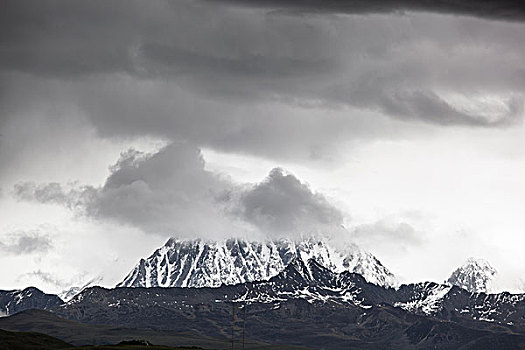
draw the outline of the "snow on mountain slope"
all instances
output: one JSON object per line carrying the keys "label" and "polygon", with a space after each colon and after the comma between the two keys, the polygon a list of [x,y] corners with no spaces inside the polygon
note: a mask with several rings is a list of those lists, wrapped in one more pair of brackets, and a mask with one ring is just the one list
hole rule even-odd
{"label": "snow on mountain slope", "polygon": [[[505,313],[507,305],[523,300],[522,296],[514,296],[509,299],[510,294],[506,293],[496,294],[486,294],[492,280],[497,272],[486,260],[469,258],[465,264],[454,271],[445,284],[439,284],[431,282],[426,282],[399,286],[399,294],[404,295],[403,300],[394,302],[394,306],[400,307],[410,312],[421,313],[428,315],[435,315],[446,309],[451,309],[462,314],[471,313],[474,319],[490,320],[494,313],[499,313],[501,319]],[[468,298],[475,301],[475,310],[457,301],[463,298]]]}
{"label": "snow on mountain slope", "polygon": [[29,287],[22,290],[0,290],[0,314],[8,316],[21,311],[34,308],[41,309],[49,309],[64,303],[57,295],[51,294],[47,294],[34,287]]}
{"label": "snow on mountain slope", "polygon": [[480,259],[469,258],[466,263],[453,272],[447,281],[449,283],[460,287],[474,293],[487,292],[490,287],[490,283],[497,273],[497,270],[492,267],[486,260]]}
{"label": "snow on mountain slope", "polygon": [[186,241],[170,238],[164,246],[156,250],[150,257],[141,260],[122,282],[116,286],[121,287],[215,287],[225,284],[230,285],[252,281],[267,280],[282,271],[296,257],[306,261],[312,258],[325,267],[335,272],[349,271],[361,274],[369,282],[384,286],[393,286],[397,284],[395,276],[371,254],[363,251],[354,245],[346,247],[344,251],[335,249],[322,241],[311,239],[305,240],[298,243],[286,240],[259,242],[252,242],[236,239],[230,239],[220,242],[216,242],[197,240]]}
{"label": "snow on mountain slope", "polygon": [[89,287],[93,286],[102,281],[102,277],[98,277],[90,280],[86,283],[81,286],[73,286],[59,293],[58,295],[62,300],[66,302],[70,300],[76,295],[85,289]]}
{"label": "snow on mountain slope", "polygon": [[443,300],[451,290],[452,286],[445,284],[438,284],[431,282],[422,282],[424,283],[419,283],[407,285],[402,285],[399,291],[399,295],[408,294],[408,300],[398,301],[393,305],[414,313],[422,313],[428,315],[434,315],[442,310]]}

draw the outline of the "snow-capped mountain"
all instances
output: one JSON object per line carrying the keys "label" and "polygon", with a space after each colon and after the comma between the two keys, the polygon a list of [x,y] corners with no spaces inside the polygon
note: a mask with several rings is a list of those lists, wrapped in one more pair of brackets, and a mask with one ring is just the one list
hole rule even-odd
{"label": "snow-capped mountain", "polygon": [[[61,310],[71,310],[76,309],[78,305],[86,305],[92,302],[96,303],[103,302],[109,309],[121,309],[131,303],[138,307],[142,307],[144,302],[148,307],[154,307],[160,305],[178,308],[187,304],[203,302],[226,303],[256,303],[269,304],[282,302],[288,300],[304,300],[310,303],[320,303],[333,302],[341,304],[368,308],[376,302],[381,302],[396,290],[369,283],[360,275],[348,272],[336,273],[329,270],[312,259],[305,262],[300,258],[295,258],[279,273],[268,280],[251,282],[233,285],[224,285],[218,288],[123,288],[107,289],[99,287],[91,287],[80,293],[64,306]],[[112,296],[100,298],[100,294],[108,294]]]}
{"label": "snow-capped mountain", "polygon": [[[99,287],[88,288],[76,296],[69,302],[54,309],[61,315],[82,321],[89,320],[96,314],[100,321],[135,327],[151,322],[158,322],[170,312],[179,313],[206,312],[208,318],[212,314],[220,318],[224,317],[224,312],[210,311],[215,308],[231,308],[231,303],[249,304],[252,309],[265,305],[276,308],[285,303],[299,303],[308,309],[320,307],[326,310],[332,308],[342,310],[358,308],[358,313],[366,312],[370,309],[380,309],[386,305],[415,315],[445,320],[488,321],[506,325],[525,325],[525,294],[511,294],[506,292],[498,294],[472,293],[457,286],[430,282],[402,285],[397,288],[390,288],[367,282],[360,274],[344,271],[340,273],[333,272],[312,259],[305,262],[299,257],[292,260],[281,272],[267,280],[233,285],[223,285],[217,288],[121,288],[107,289]],[[149,320],[135,317],[135,312],[143,312]],[[153,310],[158,310],[158,316],[153,315]],[[177,323],[175,318],[167,323]]]}
{"label": "snow-capped mountain", "polygon": [[389,303],[412,313],[431,316],[446,319],[453,319],[459,317],[467,319],[494,322],[511,325],[516,324],[525,325],[525,294],[513,294],[506,292],[495,294],[489,294],[482,292],[474,293],[460,287],[448,284],[439,284],[432,282],[425,282],[400,286],[396,291],[394,299]]}
{"label": "snow-capped mountain", "polygon": [[98,277],[93,279],[92,279],[83,285],[81,286],[73,286],[59,293],[58,295],[62,300],[66,302],[70,300],[76,295],[82,291],[87,288],[95,285],[101,281],[102,281],[102,277]]}
{"label": "snow-capped mountain", "polygon": [[[246,330],[252,339],[283,342],[320,349],[431,349],[522,349],[525,339],[525,295],[472,293],[455,286],[429,282],[403,285],[398,288],[389,288],[367,282],[361,275],[349,272],[335,273],[312,259],[305,261],[297,256],[281,272],[267,280],[209,288],[117,288],[89,287],[78,294],[69,302],[52,307],[54,325],[58,316],[85,324],[108,325],[115,329],[141,329],[181,332],[199,332],[208,336],[224,338],[246,314],[247,325]],[[30,313],[29,324],[35,323],[35,313]],[[15,314],[13,321],[19,322]]]}
{"label": "snow-capped mountain", "polygon": [[490,287],[490,283],[497,273],[497,270],[492,267],[486,260],[480,259],[469,258],[466,263],[453,272],[447,281],[450,285],[455,285],[474,293],[487,292]]}
{"label": "snow-capped mountain", "polygon": [[399,288],[398,293],[399,294],[398,301],[394,302],[394,306],[399,307],[410,312],[428,315],[434,315],[440,312],[443,308],[443,303],[444,299],[452,289],[452,286],[445,284],[439,284],[432,282],[423,282],[407,285],[403,285]]}
{"label": "snow-capped mountain", "polygon": [[[22,301],[15,312],[34,307],[45,307],[61,317],[82,322],[138,329],[142,328],[189,332],[198,329],[206,335],[224,336],[231,327],[232,313],[248,310],[250,334],[265,335],[261,340],[276,339],[276,332],[288,332],[289,340],[297,339],[297,330],[303,330],[301,345],[311,345],[312,339],[322,338],[315,348],[347,349],[356,336],[364,337],[364,349],[391,348],[392,337],[398,337],[398,349],[459,349],[465,344],[472,345],[464,348],[486,349],[499,348],[520,349],[525,342],[515,338],[518,331],[525,335],[525,294],[502,293],[498,294],[472,293],[457,286],[430,282],[402,285],[397,288],[384,287],[368,282],[359,274],[346,271],[336,273],[318,263],[315,259],[303,260],[296,256],[281,272],[267,280],[209,288],[114,288],[88,287],[68,302],[52,306],[36,303],[43,297],[32,289],[23,291]],[[484,346],[487,339],[482,331],[490,328],[501,334],[488,346]],[[338,344],[326,343],[338,336],[345,336]],[[13,293],[7,292],[9,301],[21,299]],[[381,346],[369,343],[378,339],[386,340]],[[472,344],[473,337],[480,337],[480,342]],[[503,335],[514,341],[502,340]],[[406,346],[410,343],[418,346]]]}
{"label": "snow-capped mountain", "polygon": [[142,259],[117,287],[217,287],[223,284],[230,285],[253,281],[267,280],[285,269],[288,264],[296,258],[306,261],[312,258],[323,266],[337,273],[345,271],[359,273],[369,282],[384,286],[395,286],[397,282],[393,274],[376,258],[371,254],[351,245],[339,250],[320,240],[309,239],[297,243],[286,240],[259,242],[252,242],[236,239],[230,239],[220,242],[196,240],[186,241],[170,238],[164,246],[158,249],[148,259]]}

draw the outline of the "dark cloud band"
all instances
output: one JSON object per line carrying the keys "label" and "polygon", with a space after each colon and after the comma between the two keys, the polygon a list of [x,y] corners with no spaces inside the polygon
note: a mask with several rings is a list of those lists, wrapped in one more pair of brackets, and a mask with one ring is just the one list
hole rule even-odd
{"label": "dark cloud band", "polygon": [[389,13],[403,11],[414,11],[431,12],[447,14],[472,16],[490,19],[502,20],[521,21],[525,20],[525,6],[518,1],[506,0],[501,1],[495,0],[487,0],[483,1],[473,0],[206,0],[214,2],[217,1],[229,3],[242,6],[256,6],[266,8],[271,8],[292,9],[298,11],[306,11],[336,13],[358,14],[377,13]]}
{"label": "dark cloud band", "polygon": [[[67,90],[68,100],[76,102],[100,133],[133,135],[149,133],[174,140],[183,137],[194,144],[255,153],[271,148],[276,129],[282,130],[297,122],[291,117],[268,117],[268,110],[255,118],[253,110],[277,102],[293,108],[310,104],[327,109],[346,108],[377,112],[399,120],[450,126],[497,127],[514,125],[522,118],[524,78],[523,65],[525,32],[521,23],[497,22],[420,13],[408,16],[331,16],[337,12],[382,13],[402,8],[451,13],[521,14],[511,3],[443,1],[434,2],[322,1],[242,2],[262,5],[247,9],[218,2],[184,1],[125,2],[7,1],[0,15],[1,72],[0,103],[6,106],[33,98],[15,96],[9,80],[23,81],[18,75],[33,77],[55,88]],[[483,103],[472,111],[445,99],[443,91],[461,95],[471,102],[476,100],[474,95],[494,96],[504,104],[501,113],[483,114]],[[271,11],[277,7],[322,9],[322,14]],[[253,151],[254,138],[261,128],[266,142]],[[346,129],[354,131],[356,123],[354,114],[345,121]],[[318,144],[327,143],[320,132]],[[329,133],[340,127],[328,124]],[[269,122],[261,123],[261,118],[270,118]]]}

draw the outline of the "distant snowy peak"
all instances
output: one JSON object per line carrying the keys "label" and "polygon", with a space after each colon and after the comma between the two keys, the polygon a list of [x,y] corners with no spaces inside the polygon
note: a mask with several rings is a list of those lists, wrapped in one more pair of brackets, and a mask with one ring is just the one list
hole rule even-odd
{"label": "distant snowy peak", "polygon": [[63,301],[67,302],[73,298],[73,297],[81,292],[85,289],[89,287],[94,286],[98,283],[102,281],[102,277],[99,277],[92,279],[83,285],[81,286],[73,286],[60,292],[58,295]]}
{"label": "distant snowy peak", "polygon": [[460,287],[474,293],[487,292],[490,288],[490,283],[497,273],[497,270],[490,265],[485,259],[479,259],[469,258],[465,264],[454,271],[446,282]]}
{"label": "distant snowy peak", "polygon": [[393,274],[371,254],[360,249],[354,245],[347,246],[344,250],[337,250],[323,241],[311,239],[305,240],[298,243],[286,240],[259,242],[253,242],[237,239],[230,239],[220,242],[197,240],[181,240],[170,238],[164,246],[158,249],[148,259],[141,259],[137,265],[117,287],[217,287],[223,284],[231,285],[246,282],[267,280],[283,271],[287,265],[297,258],[306,261],[313,259],[323,266],[335,272],[349,271],[361,274],[367,281],[383,286],[395,286],[397,282]]}

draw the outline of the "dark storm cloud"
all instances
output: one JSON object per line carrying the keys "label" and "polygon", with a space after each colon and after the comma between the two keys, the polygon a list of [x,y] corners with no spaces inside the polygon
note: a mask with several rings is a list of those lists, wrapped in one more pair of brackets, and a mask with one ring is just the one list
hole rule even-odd
{"label": "dark storm cloud", "polygon": [[504,20],[515,20],[520,21],[525,20],[525,6],[518,1],[508,0],[486,0],[482,1],[476,0],[207,0],[212,2],[219,1],[244,6],[255,6],[267,8],[273,8],[292,9],[302,11],[310,11],[336,13],[358,14],[375,13],[389,13],[401,11],[415,11],[432,12],[448,14],[473,16],[491,19]]}
{"label": "dark storm cloud", "polygon": [[282,169],[274,168],[266,179],[241,195],[240,206],[242,217],[248,221],[254,223],[264,231],[269,232],[305,232],[317,229],[321,226],[332,227],[341,225],[343,221],[343,214],[329,203],[321,194],[312,192],[308,186],[291,174],[285,174]]}
{"label": "dark storm cloud", "polygon": [[2,45],[0,63],[3,70],[27,71],[41,75],[69,77],[92,73],[102,73],[131,70],[128,44],[137,32],[130,31],[132,24],[137,18],[132,11],[128,11],[123,1],[107,2],[94,0],[74,3],[66,1],[51,1],[47,2],[35,1],[3,1],[0,13],[0,41]]}
{"label": "dark storm cloud", "polygon": [[111,173],[102,187],[76,186],[69,188],[56,183],[43,184],[21,183],[14,186],[17,199],[64,205],[78,214],[101,219],[109,219],[140,228],[149,233],[169,234],[176,232],[186,236],[248,234],[253,231],[270,235],[287,235],[298,232],[314,233],[321,229],[340,226],[343,215],[320,194],[314,193],[306,185],[290,174],[286,174],[280,169],[273,169],[265,181],[253,186],[233,184],[229,179],[206,170],[199,150],[186,144],[172,144],[153,154],[144,154],[133,150],[123,153],[117,163],[111,167]]}
{"label": "dark storm cloud", "polygon": [[[263,111],[254,119],[251,110],[272,102],[295,107],[315,106],[321,109],[353,108],[377,112],[406,121],[422,121],[437,125],[508,126],[521,119],[525,81],[524,60],[525,34],[522,23],[491,22],[479,19],[438,16],[429,14],[404,15],[338,16],[329,4],[323,13],[280,12],[264,7],[237,7],[218,2],[184,1],[109,1],[70,1],[30,2],[9,1],[4,3],[2,18],[0,68],[4,73],[2,105],[10,106],[19,99],[11,93],[20,78],[17,74],[28,75],[37,80],[61,81],[60,87],[69,90],[69,99],[78,105],[99,132],[108,136],[131,134],[161,135],[173,139],[186,139],[195,144],[242,152],[271,153],[272,134],[288,134],[300,123],[278,111]],[[505,104],[502,112],[483,115],[483,104],[470,111],[446,98],[448,92],[459,94],[472,101],[477,96],[491,95]],[[354,134],[357,112],[353,111],[342,122],[316,118],[314,129],[328,123],[327,132],[316,137],[315,144],[328,144],[330,132],[337,129],[343,138]],[[253,142],[262,123],[263,129],[260,143]],[[372,4],[364,13],[375,12]],[[306,140],[297,138],[296,142],[298,146]],[[374,128],[374,120],[368,122]]]}
{"label": "dark storm cloud", "polygon": [[7,254],[19,255],[35,253],[44,253],[48,251],[52,248],[52,242],[50,237],[38,231],[22,231],[18,232],[14,232],[3,235],[0,239],[0,252]]}
{"label": "dark storm cloud", "polygon": [[263,12],[252,14],[218,5],[204,4],[198,1],[152,1],[146,4],[140,1],[80,1],[75,3],[54,0],[49,2],[31,1],[21,3],[17,1],[7,1],[0,18],[4,30],[0,36],[3,54],[0,59],[1,69],[35,73],[46,76],[68,78],[100,73],[126,73],[141,77],[155,77],[169,73],[179,76],[198,73],[225,76],[267,76],[296,75],[314,71],[327,65],[325,54],[327,34],[308,21],[304,23],[287,20],[276,21]]}

